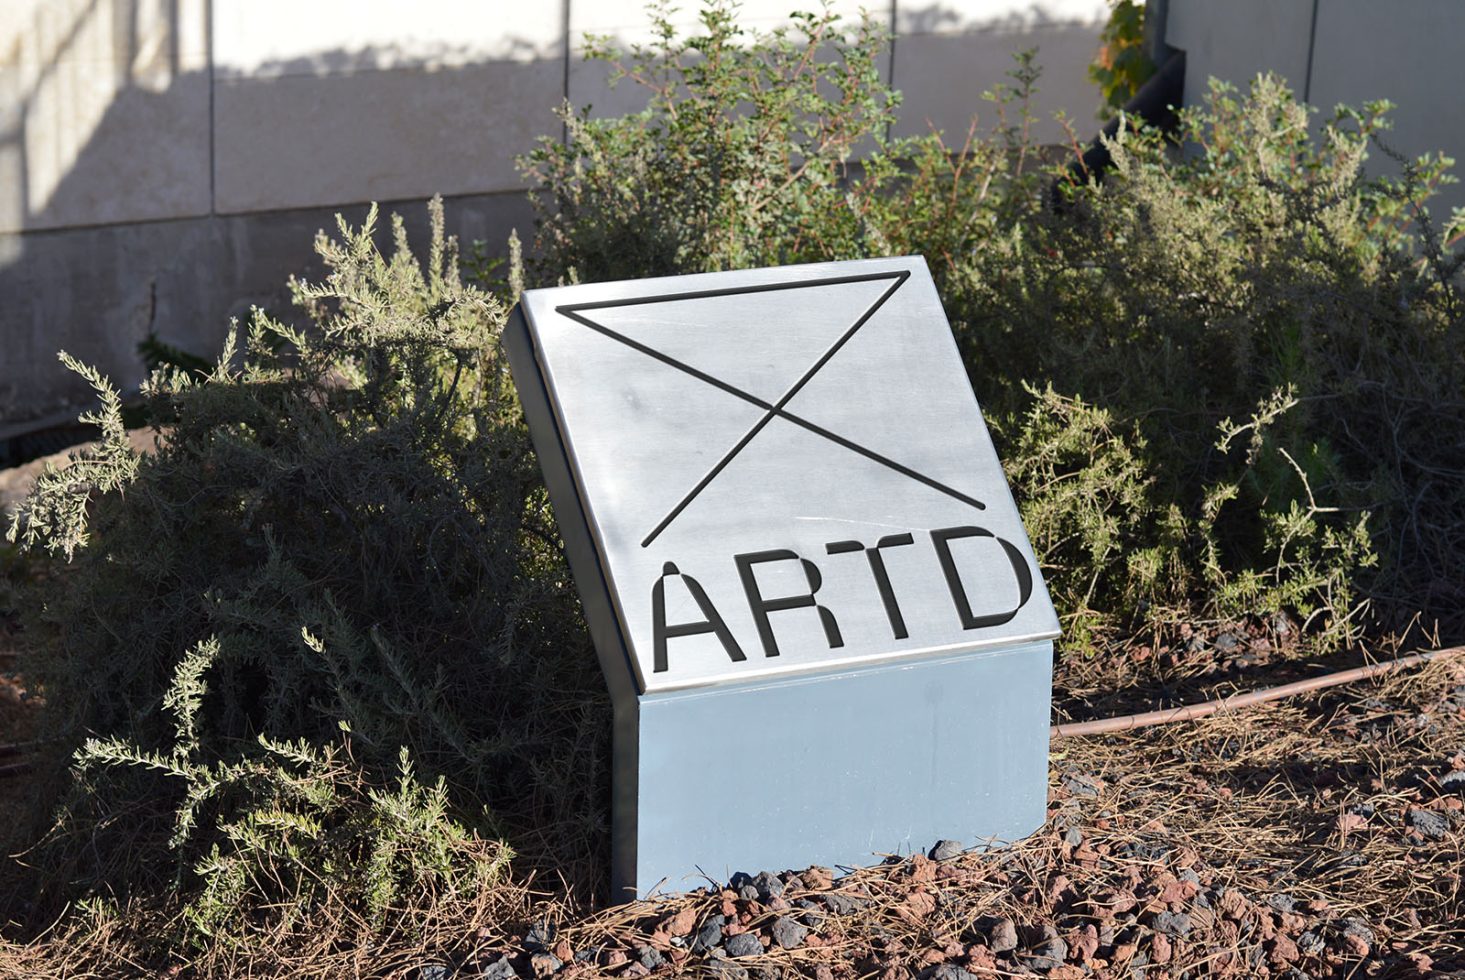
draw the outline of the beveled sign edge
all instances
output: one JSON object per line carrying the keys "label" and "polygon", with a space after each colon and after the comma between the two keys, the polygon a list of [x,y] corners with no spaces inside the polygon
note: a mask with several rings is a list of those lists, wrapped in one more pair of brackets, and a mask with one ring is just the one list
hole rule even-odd
{"label": "beveled sign edge", "polygon": [[[773,274],[790,277],[788,284],[776,283],[769,289],[793,288],[825,279],[852,281],[885,273],[905,273],[902,282],[924,272],[921,284],[931,289],[946,326],[945,336],[952,357],[960,363],[960,354],[924,256],[910,255],[602,282],[526,290],[513,314],[522,319],[535,377],[553,425],[557,466],[563,466],[576,509],[577,532],[585,534],[594,559],[594,586],[607,603],[612,621],[593,631],[602,668],[609,672],[618,663],[638,695],[648,696],[814,677],[819,675],[962,655],[967,652],[995,655],[1002,648],[1054,640],[1061,636],[1061,626],[1007,480],[999,483],[1023,531],[1020,548],[1035,572],[1030,602],[1040,603],[1048,621],[1041,629],[894,651],[847,656],[811,664],[763,665],[756,675],[740,682],[719,678],[664,682],[649,688],[630,643],[631,631],[620,596],[610,580],[608,550],[584,483],[584,478],[567,435],[565,414],[554,387],[539,333],[538,316],[564,316],[559,306],[585,308],[624,301],[703,297],[752,291],[739,282]],[[618,658],[601,649],[600,633],[612,632]],[[969,378],[967,388],[981,426],[987,425]],[[581,579],[571,555],[571,569],[578,587]],[[595,299],[583,298],[586,290],[594,290]],[[1002,462],[993,455],[999,471]]]}

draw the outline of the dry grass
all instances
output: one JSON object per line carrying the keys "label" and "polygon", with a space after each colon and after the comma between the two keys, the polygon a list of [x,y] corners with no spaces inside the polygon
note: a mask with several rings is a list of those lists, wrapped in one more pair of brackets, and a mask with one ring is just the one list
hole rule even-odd
{"label": "dry grass", "polygon": [[[519,881],[475,895],[446,895],[401,911],[382,933],[333,904],[317,918],[263,928],[243,942],[219,942],[175,964],[154,962],[158,935],[178,927],[167,910],[134,908],[123,913],[80,915],[28,945],[0,945],[0,975],[54,978],[153,974],[205,977],[431,977],[437,964],[465,977],[506,957],[520,976],[533,977],[563,962],[555,976],[721,975],[725,980],[795,974],[826,980],[933,975],[956,967],[976,976],[1240,976],[1309,977],[1440,976],[1465,968],[1465,804],[1459,790],[1444,791],[1439,779],[1465,767],[1465,664],[1456,658],[1404,675],[1230,716],[1116,736],[1055,742],[1049,822],[1037,834],[1004,850],[936,862],[917,855],[833,878],[821,868],[785,875],[786,893],[754,899],[721,888],[595,911],[559,889]],[[764,954],[735,960],[694,948],[690,938],[713,914],[727,917],[726,933],[753,932],[765,946]],[[812,931],[793,949],[771,939],[771,924],[782,916],[803,918]],[[1438,815],[1437,838],[1420,833],[1418,813]],[[1011,923],[1017,947],[1004,950],[1002,919]]]}

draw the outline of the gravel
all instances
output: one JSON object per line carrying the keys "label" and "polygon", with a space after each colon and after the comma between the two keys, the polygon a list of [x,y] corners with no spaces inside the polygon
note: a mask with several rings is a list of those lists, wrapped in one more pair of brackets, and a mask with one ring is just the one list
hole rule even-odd
{"label": "gravel", "polygon": [[1422,836],[1431,839],[1441,839],[1448,835],[1449,829],[1449,822],[1443,814],[1418,808],[1411,808],[1408,813],[1408,820],[1411,827]]}
{"label": "gravel", "polygon": [[482,966],[478,975],[483,980],[517,980],[517,974],[508,956],[501,956],[496,959]]}
{"label": "gravel", "polygon": [[553,924],[543,920],[534,923],[525,935],[523,942],[524,949],[532,953],[547,951],[553,946],[556,934],[556,930]]}
{"label": "gravel", "polygon": [[773,939],[782,949],[792,949],[801,945],[809,933],[808,929],[791,918],[784,916],[775,919],[770,930]]}
{"label": "gravel", "polygon": [[759,898],[766,903],[773,898],[781,896],[785,888],[784,883],[775,875],[766,871],[760,873],[753,878],[752,883],[757,889]]}
{"label": "gravel", "polygon": [[530,963],[531,971],[536,978],[543,978],[551,976],[563,966],[562,961],[550,952],[535,953],[531,958]]}
{"label": "gravel", "polygon": [[1018,939],[1015,924],[1009,918],[999,918],[988,928],[988,946],[994,952],[1003,952],[1017,949]]}
{"label": "gravel", "polygon": [[721,944],[723,936],[723,927],[726,923],[726,918],[722,915],[718,914],[709,917],[698,931],[692,947],[694,951],[708,950]]}
{"label": "gravel", "polygon": [[757,955],[763,953],[763,946],[754,933],[742,933],[727,939],[725,947],[727,953],[730,957],[739,958]]}
{"label": "gravel", "polygon": [[1029,961],[1035,968],[1052,970],[1064,963],[1068,957],[1069,947],[1065,940],[1055,935],[1046,939],[1034,949],[1035,956]]}
{"label": "gravel", "polygon": [[1093,778],[1082,774],[1064,773],[1060,780],[1062,787],[1074,796],[1091,797],[1098,797],[1100,790],[1100,784]]}
{"label": "gravel", "polygon": [[861,903],[848,896],[835,892],[828,892],[820,896],[832,912],[838,915],[849,915],[861,908]]}
{"label": "gravel", "polygon": [[953,840],[939,840],[928,854],[931,858],[938,861],[950,860],[960,856],[964,849],[961,843]]}
{"label": "gravel", "polygon": [[1183,938],[1188,935],[1192,927],[1191,917],[1187,913],[1164,911],[1157,914],[1154,919],[1152,925],[1155,931],[1173,938]]}

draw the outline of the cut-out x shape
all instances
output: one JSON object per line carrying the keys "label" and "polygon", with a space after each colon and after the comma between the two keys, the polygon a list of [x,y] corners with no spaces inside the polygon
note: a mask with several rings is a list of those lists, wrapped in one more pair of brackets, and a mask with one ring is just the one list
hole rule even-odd
{"label": "cut-out x shape", "polygon": [[[558,313],[597,332],[714,387],[765,410],[765,414],[721,458],[640,543],[647,548],[723,470],[776,416],[979,510],[986,505],[972,497],[787,410],[785,406],[873,316],[910,276],[908,271],[897,271],[718,290],[700,291],[558,306]],[[586,311],[763,292],[874,281],[891,280],[891,284],[833,344],[823,353],[776,402],[769,402],[586,317]]]}

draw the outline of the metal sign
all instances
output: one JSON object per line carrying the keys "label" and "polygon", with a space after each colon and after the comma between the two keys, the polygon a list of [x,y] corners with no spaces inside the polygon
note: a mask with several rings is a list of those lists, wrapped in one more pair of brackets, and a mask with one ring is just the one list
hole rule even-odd
{"label": "metal sign", "polygon": [[529,291],[522,307],[640,691],[652,692],[1053,637],[1059,628],[930,277],[920,259],[898,259]]}
{"label": "metal sign", "polygon": [[[1059,626],[924,260],[917,257],[812,265],[527,291],[503,339],[615,708],[613,877],[617,887],[642,892],[665,878],[675,888],[694,868],[723,877],[736,870],[851,863],[936,839],[1013,839],[1043,821],[1052,641]],[[706,766],[706,731],[736,730],[741,750],[718,761],[718,779],[728,787],[758,786],[758,794],[687,793],[684,776]]]}

